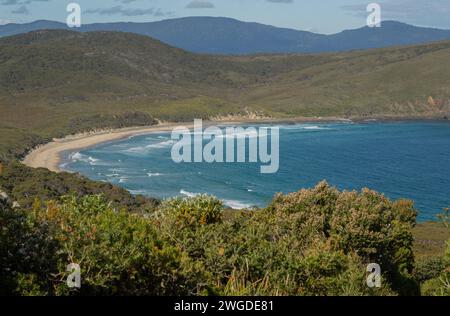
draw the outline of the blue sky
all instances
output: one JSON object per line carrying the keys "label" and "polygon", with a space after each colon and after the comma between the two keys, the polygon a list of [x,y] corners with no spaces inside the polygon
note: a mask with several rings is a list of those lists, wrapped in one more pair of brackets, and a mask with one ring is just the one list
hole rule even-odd
{"label": "blue sky", "polygon": [[382,19],[387,20],[396,20],[416,25],[450,29],[450,0],[380,0],[376,1],[364,0],[0,0],[0,24],[12,22],[20,23],[33,21],[39,19],[66,21],[66,5],[72,2],[77,2],[82,7],[82,23],[123,21],[144,22],[189,16],[221,16],[230,17],[245,21],[258,22],[278,26],[324,33],[334,33],[346,29],[356,28],[365,25],[367,14],[364,10],[369,2],[378,2],[382,8]]}

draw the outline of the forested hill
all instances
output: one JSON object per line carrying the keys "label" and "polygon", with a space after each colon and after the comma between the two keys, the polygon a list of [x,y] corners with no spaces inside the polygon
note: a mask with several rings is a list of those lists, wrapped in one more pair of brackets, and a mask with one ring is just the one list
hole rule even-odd
{"label": "forested hill", "polygon": [[329,116],[366,118],[379,116],[402,117],[448,117],[450,98],[450,42],[333,54],[303,55],[265,55],[236,57],[193,54],[144,36],[129,33],[107,32],[82,33],[60,30],[34,32],[0,39],[0,110],[2,114],[0,125],[0,151],[3,156],[20,156],[30,145],[48,138],[97,128],[147,125],[157,119],[180,121],[229,115],[253,115],[271,118]]}

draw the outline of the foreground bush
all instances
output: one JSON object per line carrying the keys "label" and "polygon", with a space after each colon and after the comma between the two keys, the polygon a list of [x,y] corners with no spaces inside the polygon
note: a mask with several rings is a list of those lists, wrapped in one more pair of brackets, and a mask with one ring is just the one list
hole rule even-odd
{"label": "foreground bush", "polygon": [[[431,296],[450,296],[450,239],[446,243],[446,248],[444,256],[441,258],[436,258],[426,261],[416,268],[416,273],[422,277],[423,284],[421,284],[421,291],[422,295]],[[444,224],[450,230],[450,215],[448,208],[441,218]]]}
{"label": "foreground bush", "polygon": [[[269,207],[263,210],[244,213],[225,222],[215,215],[210,222],[200,221],[198,213],[193,211],[191,206],[204,204],[198,209],[207,214],[216,214],[210,198],[200,197],[190,200],[170,200],[161,206],[163,216],[157,216],[158,224],[168,241],[187,252],[188,258],[197,269],[196,275],[202,275],[203,293],[233,295],[328,295],[351,294],[359,295],[370,294],[418,294],[418,288],[410,274],[414,263],[411,230],[415,222],[415,212],[411,203],[403,201],[393,203],[374,192],[366,190],[361,193],[351,192],[342,193],[324,183],[320,183],[314,190],[305,190],[286,196],[277,196]],[[366,286],[366,265],[373,262],[379,263],[384,273],[386,287],[373,291]],[[198,224],[187,226],[185,222]]]}
{"label": "foreground bush", "polygon": [[403,200],[393,202],[373,191],[365,189],[361,192],[340,192],[323,182],[312,190],[305,190],[285,196],[278,196],[267,210],[277,218],[285,218],[286,225],[295,225],[293,229],[298,229],[298,234],[306,234],[302,240],[311,239],[310,247],[314,247],[315,239],[324,240],[331,245],[332,249],[343,251],[347,254],[354,253],[365,263],[378,263],[381,267],[387,280],[395,290],[402,294],[417,294],[418,289],[411,275],[414,265],[412,228],[414,227],[416,214],[412,202]]}
{"label": "foreground bush", "polygon": [[[143,215],[129,213],[115,208],[100,196],[66,197],[56,202],[49,202],[44,206],[37,204],[30,210],[23,212],[4,206],[0,217],[3,229],[1,237],[2,265],[2,287],[7,285],[7,294],[38,295],[300,295],[392,295],[419,294],[418,286],[411,275],[414,263],[411,230],[415,222],[415,210],[409,201],[392,202],[373,191],[341,192],[321,182],[316,188],[287,195],[278,195],[266,209],[238,212],[229,219],[224,219],[222,203],[213,197],[201,196],[189,199],[174,199],[164,202],[154,213]],[[68,273],[65,269],[69,263],[77,263],[81,266],[82,289],[69,289],[66,284]],[[382,288],[369,288],[366,284],[368,263],[378,263],[382,270]],[[6,249],[13,249],[14,255],[3,258]]]}
{"label": "foreground bush", "polygon": [[[115,210],[99,196],[88,196],[80,199],[69,197],[63,198],[60,205],[50,201],[45,209],[36,206],[28,216],[26,225],[21,224],[15,232],[15,237],[22,235],[25,228],[29,233],[17,242],[11,238],[5,241],[8,247],[17,243],[42,245],[37,249],[23,249],[16,252],[12,262],[15,269],[9,274],[16,277],[14,288],[10,279],[8,283],[13,294],[65,295],[70,294],[95,295],[152,295],[185,294],[186,281],[180,273],[179,261],[181,257],[178,250],[162,242],[158,237],[153,225],[141,216]],[[69,274],[66,270],[69,263],[76,263],[81,266],[82,286],[80,290],[72,290],[65,284]],[[10,217],[9,210],[3,210],[2,215],[2,223]],[[12,225],[24,221],[22,219],[6,224],[14,229]],[[43,265],[36,265],[40,258],[47,258]],[[32,234],[33,240],[24,240]],[[47,242],[39,242],[42,238]]]}

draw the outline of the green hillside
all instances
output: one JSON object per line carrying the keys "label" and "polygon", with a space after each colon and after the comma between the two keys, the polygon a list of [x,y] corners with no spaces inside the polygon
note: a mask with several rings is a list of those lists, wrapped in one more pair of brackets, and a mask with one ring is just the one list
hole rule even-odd
{"label": "green hillside", "polygon": [[[144,36],[124,33],[106,32],[78,33],[67,31],[37,31],[31,33],[0,39],[0,110],[2,114],[0,125],[0,152],[9,157],[19,156],[31,145],[53,137],[97,127],[97,121],[112,127],[147,124],[151,117],[164,120],[185,121],[195,117],[209,118],[227,114],[244,115],[252,113],[268,117],[295,117],[330,116],[353,117],[394,116],[445,117],[450,110],[450,41],[425,45],[336,54],[308,55],[280,55],[239,57],[196,55],[174,48]],[[106,116],[101,120],[95,119],[100,115]]]}

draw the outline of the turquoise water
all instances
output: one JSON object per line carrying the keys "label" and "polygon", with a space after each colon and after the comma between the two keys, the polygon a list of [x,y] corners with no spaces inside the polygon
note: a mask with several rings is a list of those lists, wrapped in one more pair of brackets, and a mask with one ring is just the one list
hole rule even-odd
{"label": "turquoise water", "polygon": [[96,180],[107,181],[125,188],[136,194],[142,194],[159,198],[178,196],[191,196],[201,193],[214,194],[231,207],[265,206],[277,191],[286,193],[312,187],[323,179],[340,189],[359,189],[366,187],[382,192],[393,199],[406,198],[414,200],[419,211],[419,220],[436,220],[435,215],[441,213],[444,208],[450,206],[450,122],[370,122],[365,123],[337,123],[282,125],[272,125],[280,127],[280,168],[277,174],[260,174],[260,163],[174,163],[171,158],[172,141],[168,132],[142,135],[119,141],[99,145],[94,148],[74,153],[68,153],[63,168],[70,171],[76,171]]}

